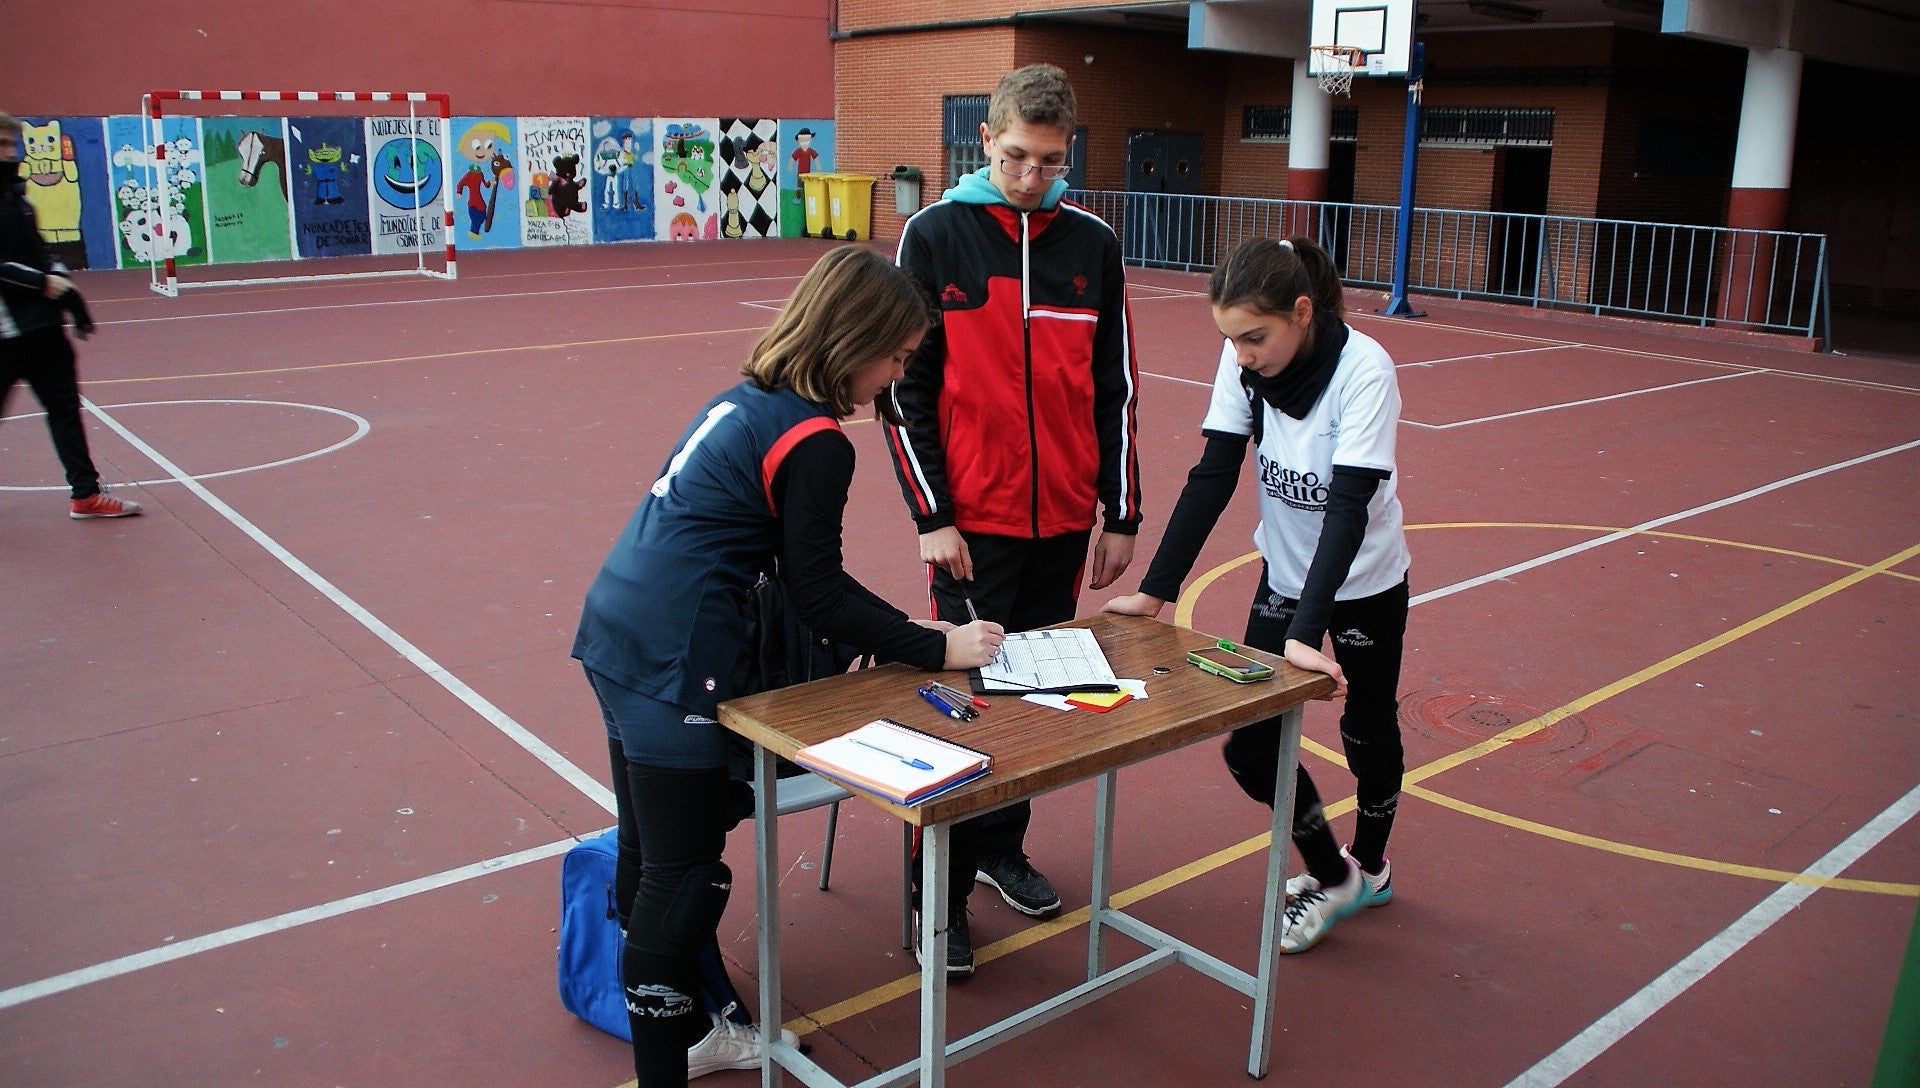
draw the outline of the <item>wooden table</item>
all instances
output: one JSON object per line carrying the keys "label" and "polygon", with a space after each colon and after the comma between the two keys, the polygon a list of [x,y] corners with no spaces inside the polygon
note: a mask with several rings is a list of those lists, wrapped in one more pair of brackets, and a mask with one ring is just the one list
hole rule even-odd
{"label": "wooden table", "polygon": [[[921,1038],[918,1058],[859,1082],[858,1088],[896,1088],[917,1079],[924,1088],[943,1088],[947,1065],[985,1051],[1172,963],[1183,963],[1249,996],[1254,1002],[1248,1073],[1263,1078],[1269,1063],[1293,787],[1304,701],[1331,691],[1332,680],[1256,650],[1241,651],[1275,666],[1272,680],[1240,685],[1187,664],[1186,651],[1215,643],[1215,637],[1149,618],[1100,614],[1063,625],[1091,628],[1118,676],[1146,680],[1148,695],[1104,714],[1049,709],[1012,696],[993,696],[992,707],[970,722],[941,717],[915,690],[931,676],[964,688],[965,674],[930,674],[895,664],[721,703],[720,723],[757,744],[757,776],[772,778],[775,759],[883,716],[991,754],[992,773],[916,806],[902,806],[860,791],[856,795],[923,829]],[[1250,974],[1110,906],[1110,867],[1117,769],[1276,715],[1283,721],[1258,965]],[[951,823],[1088,778],[1097,778],[1087,981],[957,1041],[946,1040],[946,930]],[[759,1021],[772,1039],[781,1020],[777,824],[768,790],[760,791],[755,824],[761,978]],[[848,1088],[796,1049],[772,1040],[763,1051],[762,1084],[772,1088],[782,1067],[816,1088]],[[1117,931],[1148,946],[1147,954],[1112,969],[1106,966],[1108,931]]]}

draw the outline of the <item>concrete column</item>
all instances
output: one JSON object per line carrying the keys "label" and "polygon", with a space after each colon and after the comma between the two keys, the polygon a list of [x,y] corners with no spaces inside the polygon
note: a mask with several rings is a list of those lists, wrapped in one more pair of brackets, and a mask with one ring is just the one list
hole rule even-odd
{"label": "concrete column", "polygon": [[[1331,131],[1332,97],[1320,90],[1317,79],[1308,74],[1308,61],[1304,57],[1293,60],[1293,71],[1287,188],[1286,195],[1290,201],[1316,203],[1325,201],[1328,191]],[[1315,209],[1290,206],[1287,217],[1287,233],[1317,237],[1318,216]]]}
{"label": "concrete column", "polygon": [[[1780,230],[1786,222],[1803,63],[1803,55],[1790,50],[1749,48],[1748,59],[1727,216],[1727,227],[1748,230]],[[1717,314],[1724,318],[1742,321],[1764,319],[1772,290],[1774,245],[1770,239],[1742,236],[1726,249]]]}

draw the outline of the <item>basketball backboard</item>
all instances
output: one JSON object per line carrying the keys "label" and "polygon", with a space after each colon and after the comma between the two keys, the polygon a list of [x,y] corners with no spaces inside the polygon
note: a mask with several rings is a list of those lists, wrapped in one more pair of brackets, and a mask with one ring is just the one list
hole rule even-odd
{"label": "basketball backboard", "polygon": [[[1364,65],[1354,70],[1355,75],[1404,77],[1409,74],[1415,0],[1312,0],[1309,33],[1309,46],[1344,46],[1360,50],[1364,56]],[[1337,55],[1311,50],[1308,55],[1309,75],[1320,76],[1327,64],[1339,63]]]}

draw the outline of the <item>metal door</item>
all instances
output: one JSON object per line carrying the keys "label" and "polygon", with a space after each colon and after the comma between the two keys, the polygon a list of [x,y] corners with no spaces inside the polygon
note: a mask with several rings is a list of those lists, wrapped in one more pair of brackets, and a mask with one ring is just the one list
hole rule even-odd
{"label": "metal door", "polygon": [[1181,198],[1200,195],[1200,176],[1204,143],[1202,133],[1185,131],[1133,130],[1128,138],[1126,216],[1122,231],[1125,259],[1142,264],[1190,268],[1211,265],[1212,239],[1200,201]]}

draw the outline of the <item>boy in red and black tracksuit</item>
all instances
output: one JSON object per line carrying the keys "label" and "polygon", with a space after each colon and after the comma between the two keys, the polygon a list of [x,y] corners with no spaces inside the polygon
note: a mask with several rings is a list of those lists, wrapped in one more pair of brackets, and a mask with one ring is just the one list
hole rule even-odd
{"label": "boy in red and black tracksuit", "polygon": [[[970,611],[1019,632],[1072,619],[1094,525],[1100,521],[1090,588],[1113,585],[1130,563],[1140,519],[1136,433],[1137,379],[1119,243],[1111,227],[1088,210],[1062,200],[1075,121],[1073,94],[1060,68],[1038,64],[1009,73],[994,93],[981,132],[989,166],[966,177],[905,224],[896,260],[927,287],[940,316],[892,394],[906,426],[888,428],[894,467],[919,532],[937,618],[964,624]],[[969,975],[973,960],[965,903],[974,879],[995,885],[1009,904],[1030,915],[1046,917],[1061,909],[1055,889],[1028,863],[1023,847],[1031,807],[1024,802],[955,825],[947,971]]]}

